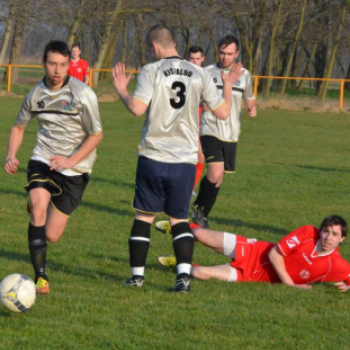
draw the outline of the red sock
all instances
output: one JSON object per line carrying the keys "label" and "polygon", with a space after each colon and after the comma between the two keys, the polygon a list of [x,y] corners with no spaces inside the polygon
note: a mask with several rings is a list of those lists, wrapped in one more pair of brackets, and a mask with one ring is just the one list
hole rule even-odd
{"label": "red sock", "polygon": [[204,166],[206,164],[202,163],[197,163],[196,168],[196,175],[195,182],[193,190],[195,190],[196,187],[202,175]]}
{"label": "red sock", "polygon": [[189,223],[189,225],[191,229],[202,228],[201,226],[195,223]]}

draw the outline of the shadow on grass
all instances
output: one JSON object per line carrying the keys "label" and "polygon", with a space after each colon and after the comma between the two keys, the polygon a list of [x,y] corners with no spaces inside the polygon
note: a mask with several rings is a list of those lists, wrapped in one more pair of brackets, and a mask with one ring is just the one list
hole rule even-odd
{"label": "shadow on grass", "polygon": [[[250,222],[246,222],[238,219],[234,219],[214,217],[210,219],[210,224],[214,222],[218,224],[226,225],[231,226],[230,231],[235,234],[245,236],[244,232],[240,232],[235,230],[237,229],[246,228],[253,229],[259,231],[264,231],[275,234],[281,236],[285,235],[289,232],[287,229],[279,228],[267,225],[259,224],[255,224]],[[213,227],[213,225],[210,226]]]}
{"label": "shadow on grass", "polygon": [[[125,276],[120,276],[116,273],[111,274],[97,270],[97,271],[83,267],[74,265],[75,266],[66,265],[50,261],[47,262],[47,267],[50,272],[58,272],[73,275],[79,277],[86,277],[96,279],[102,278],[104,279],[118,281],[124,281]],[[29,254],[22,254],[12,251],[7,251],[0,248],[0,257],[3,258],[14,261],[22,261],[30,263],[30,259]]]}
{"label": "shadow on grass", "polygon": [[302,169],[311,170],[313,170],[325,172],[332,172],[349,173],[350,171],[350,170],[342,169],[332,168],[318,167],[316,166],[300,165],[295,166]]}
{"label": "shadow on grass", "polygon": [[109,184],[118,187],[127,187],[133,189],[135,188],[135,183],[127,183],[109,179],[103,178],[98,176],[92,175],[90,179],[91,179],[91,181],[96,183],[99,182]]}

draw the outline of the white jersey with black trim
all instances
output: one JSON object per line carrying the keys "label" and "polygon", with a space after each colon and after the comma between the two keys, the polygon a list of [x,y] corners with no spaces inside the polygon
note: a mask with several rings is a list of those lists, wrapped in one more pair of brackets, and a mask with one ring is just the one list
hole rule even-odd
{"label": "white jersey with black trim", "polygon": [[[59,91],[53,91],[46,87],[43,79],[28,93],[23,102],[15,123],[18,127],[25,128],[32,119],[36,118],[39,124],[39,129],[37,133],[37,143],[33,152],[33,159],[41,159],[48,164],[50,156],[57,155],[68,157],[77,152],[89,135],[100,133],[102,129],[97,98],[94,92],[88,86],[77,79],[67,76],[63,86]],[[84,159],[72,169],[79,173],[90,173],[96,157],[96,148],[89,156]]]}
{"label": "white jersey with black trim", "polygon": [[144,66],[139,75],[136,89],[133,96],[137,99],[148,105],[141,141],[138,148],[139,155],[158,161],[166,163],[197,163],[198,142],[199,134],[199,111],[198,106],[202,98],[214,110],[224,102],[222,95],[217,89],[208,75],[202,68],[178,57],[170,57]]}
{"label": "white jersey with black trim", "polygon": [[[208,135],[213,136],[225,142],[237,142],[239,138],[241,123],[241,114],[242,96],[244,101],[254,100],[255,98],[253,93],[251,76],[248,70],[244,69],[244,73],[233,87],[232,90],[232,104],[230,116],[225,120],[218,120],[212,112],[207,112],[203,110],[202,114],[200,136]],[[223,84],[221,74],[222,69],[216,63],[204,68],[216,85],[218,90],[223,91]],[[225,70],[226,74],[229,70]]]}

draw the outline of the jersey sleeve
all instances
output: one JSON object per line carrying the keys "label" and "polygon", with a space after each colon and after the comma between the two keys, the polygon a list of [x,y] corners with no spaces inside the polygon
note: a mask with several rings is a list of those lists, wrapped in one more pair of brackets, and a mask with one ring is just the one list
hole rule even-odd
{"label": "jersey sleeve", "polygon": [[312,226],[308,225],[307,226],[303,226],[293,231],[288,234],[277,243],[277,246],[280,252],[284,257],[288,255],[305,241],[306,239],[315,238],[319,231],[318,229]]}
{"label": "jersey sleeve", "polygon": [[138,76],[137,81],[137,85],[135,90],[133,94],[133,97],[139,100],[147,105],[149,105],[152,99],[153,93],[154,88],[153,87],[152,80],[150,72],[150,66],[144,66]]}
{"label": "jersey sleeve", "polygon": [[90,88],[86,87],[86,88],[82,93],[82,97],[81,101],[82,105],[82,113],[81,117],[83,125],[89,134],[95,134],[99,133],[102,129],[98,104],[97,97],[95,93]]}
{"label": "jersey sleeve", "polygon": [[221,92],[218,90],[212,79],[210,75],[205,72],[204,77],[204,90],[203,88],[202,98],[207,105],[208,105],[211,110],[214,110],[224,103],[224,99]]}
{"label": "jersey sleeve", "polygon": [[31,103],[32,98],[33,94],[33,90],[28,94],[27,94],[23,101],[18,115],[15,122],[15,125],[22,128],[26,128],[28,124],[35,116],[36,115],[32,112]]}
{"label": "jersey sleeve", "polygon": [[246,101],[254,100],[255,98],[255,96],[253,92],[252,81],[251,75],[250,75],[249,71],[247,71],[246,78],[246,86],[243,92],[243,100]]}

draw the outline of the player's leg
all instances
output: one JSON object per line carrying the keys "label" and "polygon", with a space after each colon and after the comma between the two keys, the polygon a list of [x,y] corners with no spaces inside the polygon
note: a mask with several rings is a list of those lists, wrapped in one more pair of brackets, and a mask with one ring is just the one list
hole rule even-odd
{"label": "player's leg", "polygon": [[61,237],[65,229],[69,219],[69,216],[63,213],[58,210],[51,204],[50,203],[48,210],[47,220],[46,225],[46,237],[49,242],[53,243],[57,243],[58,241]]}
{"label": "player's leg", "polygon": [[162,163],[154,161],[145,157],[139,157],[136,174],[136,180],[135,195],[133,203],[136,214],[131,231],[129,239],[129,261],[131,269],[131,277],[125,283],[126,286],[130,286],[143,287],[146,260],[150,244],[151,225],[157,213],[163,212],[164,194],[161,176],[162,168]]}
{"label": "player's leg", "polygon": [[142,287],[144,279],[146,261],[150,244],[150,240],[151,226],[155,216],[154,214],[150,214],[144,213],[137,211],[133,225],[131,231],[129,239],[129,261],[131,269],[131,277],[125,283],[126,286],[133,286]]}
{"label": "player's leg", "polygon": [[45,271],[46,265],[46,251],[47,247],[46,236],[46,230],[45,226],[47,215],[47,210],[51,196],[51,193],[44,188],[34,188],[29,191],[29,198],[31,209],[31,217],[28,229],[28,244],[31,260],[35,275],[35,282],[37,285],[37,289],[38,293],[46,294],[49,292],[48,285],[48,278]]}
{"label": "player's leg", "polygon": [[203,136],[201,139],[203,150],[207,164],[207,174],[202,178],[198,194],[192,212],[192,220],[196,223],[205,228],[209,227],[207,219],[208,215],[215,203],[224,174],[224,153],[223,142],[211,136]]}
{"label": "player's leg", "polygon": [[202,176],[204,167],[205,165],[205,156],[204,156],[200,140],[199,142],[198,147],[198,158],[196,168],[196,174],[195,181],[194,185],[193,190],[194,191],[198,184],[198,183]]}
{"label": "player's leg", "polygon": [[177,263],[177,273],[176,286],[171,290],[178,292],[190,292],[190,275],[192,260],[194,245],[194,238],[188,222],[188,214],[189,204],[195,176],[195,166],[190,164],[168,164],[167,178],[164,182],[164,190],[166,195],[166,199],[164,205],[164,211],[170,218],[171,229],[173,240],[173,247]]}
{"label": "player's leg", "polygon": [[201,228],[197,228],[192,230],[194,235],[195,240],[208,247],[221,254],[224,254],[224,232],[219,231],[215,231]]}
{"label": "player's leg", "polygon": [[197,279],[204,280],[208,280],[213,278],[216,279],[224,281],[235,281],[234,276],[233,278],[234,272],[231,270],[235,268],[233,268],[228,265],[220,265],[216,266],[196,266],[192,267],[191,276]]}

